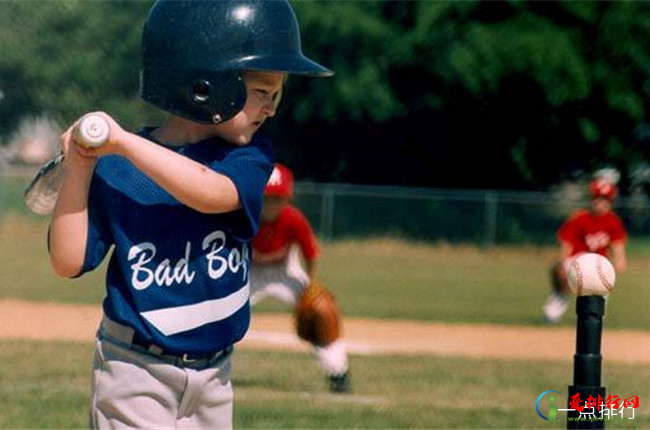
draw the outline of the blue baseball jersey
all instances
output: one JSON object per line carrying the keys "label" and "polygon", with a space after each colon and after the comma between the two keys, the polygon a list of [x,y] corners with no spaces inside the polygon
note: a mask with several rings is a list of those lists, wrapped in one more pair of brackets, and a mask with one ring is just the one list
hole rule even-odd
{"label": "blue baseball jersey", "polygon": [[[249,300],[250,243],[258,228],[264,188],[272,169],[271,143],[268,139],[255,135],[248,145],[240,146],[215,138],[168,149],[186,156],[231,179],[238,192],[241,208],[225,214],[206,214],[193,210],[177,200],[123,157],[114,155],[102,157],[98,160],[90,187],[88,204],[89,222],[87,245],[82,273],[92,270],[102,262],[110,247],[114,246],[106,274],[106,295],[103,302],[103,310],[110,319],[134,328],[140,336],[174,354],[203,354],[226,348],[242,338],[248,329],[250,317]],[[153,142],[148,128],[140,134]]]}

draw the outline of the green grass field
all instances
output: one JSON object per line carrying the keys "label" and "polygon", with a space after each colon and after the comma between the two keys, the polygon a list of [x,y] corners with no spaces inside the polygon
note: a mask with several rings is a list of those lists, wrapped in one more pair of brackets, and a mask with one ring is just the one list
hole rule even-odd
{"label": "green grass field", "polygon": [[[324,281],[335,293],[345,314],[349,316],[406,319],[433,321],[520,324],[539,324],[540,308],[548,292],[547,271],[555,255],[555,249],[525,248],[495,248],[486,250],[470,247],[432,246],[388,240],[325,243],[320,272]],[[84,303],[99,303],[103,295],[103,268],[76,280],[62,280],[55,277],[49,265],[45,240],[48,226],[42,222],[27,222],[10,215],[0,225],[0,253],[3,257],[0,269],[0,297]],[[646,280],[650,278],[650,255],[631,252],[628,271],[621,276],[609,303],[607,326],[615,328],[647,329],[650,325],[650,313],[645,311],[650,295]],[[257,311],[275,311],[283,308],[273,304],[266,304]],[[563,322],[572,326],[576,319],[571,311]]]}
{"label": "green grass field", "polygon": [[[566,362],[520,361],[423,356],[352,356],[354,394],[342,397],[330,395],[313,359],[309,354],[243,350],[235,354],[233,379],[236,391],[235,428],[566,428],[566,420],[550,423],[541,419],[534,410],[537,396],[548,389],[565,393],[573,372],[569,356]],[[346,316],[432,321],[539,325],[540,308],[547,294],[547,270],[555,255],[556,249],[528,247],[481,249],[469,246],[429,245],[379,238],[375,240],[325,243],[320,271],[324,281],[335,293]],[[0,340],[0,428],[85,428],[92,344]],[[41,218],[19,216],[19,210],[10,211],[0,222],[0,298],[99,304],[103,295],[103,269],[73,281],[56,279],[49,266],[45,241],[47,226]],[[606,328],[648,329],[650,316],[646,311],[650,290],[646,284],[650,276],[650,244],[631,243],[629,271],[622,275],[609,303]],[[638,395],[642,403],[634,419],[607,423],[607,428],[650,428],[650,409],[644,403],[650,399],[649,366],[616,364],[605,361],[602,372],[608,393],[626,397]],[[276,311],[282,308],[272,303],[259,308],[257,312]],[[575,318],[571,313],[562,324],[575,325]],[[20,187],[3,192],[19,195]]]}
{"label": "green grass field", "polygon": [[[241,350],[234,355],[233,383],[235,388],[235,428],[370,428],[375,429],[398,428],[565,428],[565,419],[552,423],[543,420],[536,414],[535,401],[541,393],[548,390],[566,392],[566,381],[570,380],[570,367],[555,363],[534,361],[524,362],[415,356],[352,357],[351,364],[354,369],[354,393],[348,396],[332,395],[327,392],[310,355],[302,353],[287,353]],[[92,347],[90,343],[75,343],[0,341],[0,428],[84,428],[87,424],[86,410]],[[608,423],[607,428],[650,428],[650,415],[642,402],[650,397],[650,369],[644,366],[604,365],[604,371],[609,376],[608,393],[626,397],[638,395],[642,403],[633,420],[619,420]]]}

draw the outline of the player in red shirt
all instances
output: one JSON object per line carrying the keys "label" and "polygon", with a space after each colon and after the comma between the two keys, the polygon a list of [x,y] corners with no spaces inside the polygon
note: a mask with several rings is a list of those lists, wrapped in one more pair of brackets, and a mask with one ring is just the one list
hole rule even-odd
{"label": "player in red shirt", "polygon": [[583,209],[577,210],[565,221],[557,232],[557,236],[561,246],[561,252],[560,261],[554,265],[551,272],[552,284],[552,292],[543,307],[545,320],[550,323],[557,323],[568,309],[568,287],[566,279],[566,272],[571,262],[577,255],[587,252],[597,253],[607,257],[611,260],[617,273],[623,272],[626,268],[626,254],[625,247],[627,239],[626,230],[621,220],[612,210],[612,204],[618,193],[616,185],[604,179],[595,179],[590,184],[591,206],[589,210]]}
{"label": "player in red shirt", "polygon": [[[255,305],[268,296],[278,299],[295,309],[304,290],[316,276],[317,261],[320,251],[316,237],[308,221],[302,212],[290,203],[293,193],[293,173],[286,167],[277,162],[266,186],[260,229],[253,241],[253,262],[250,279],[251,293],[251,304]],[[311,345],[320,365],[328,377],[330,390],[334,392],[348,392],[350,388],[350,377],[348,367],[347,350],[341,338],[325,346]],[[341,315],[335,315],[338,320]]]}

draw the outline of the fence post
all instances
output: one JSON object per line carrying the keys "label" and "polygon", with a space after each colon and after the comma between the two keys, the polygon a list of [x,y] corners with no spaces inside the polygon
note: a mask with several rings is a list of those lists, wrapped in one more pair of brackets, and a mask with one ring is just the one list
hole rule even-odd
{"label": "fence post", "polygon": [[483,247],[489,247],[495,245],[497,233],[498,201],[498,195],[493,192],[486,192],[485,197],[485,206],[484,229]]}
{"label": "fence post", "polygon": [[333,224],[335,200],[335,193],[334,188],[330,185],[326,185],[324,188],[321,201],[320,228],[320,236],[323,241],[328,241],[332,239],[333,231]]}

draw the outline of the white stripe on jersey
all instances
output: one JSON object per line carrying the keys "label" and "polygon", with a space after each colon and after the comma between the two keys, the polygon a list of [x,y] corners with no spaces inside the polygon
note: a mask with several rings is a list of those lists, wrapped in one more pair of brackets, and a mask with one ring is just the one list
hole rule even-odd
{"label": "white stripe on jersey", "polygon": [[247,283],[242,288],[228,296],[218,299],[205,301],[200,303],[162,309],[151,311],[141,312],[142,316],[162,333],[167,336],[191,330],[201,326],[228,318],[240,309],[247,303],[250,293],[249,283]]}

